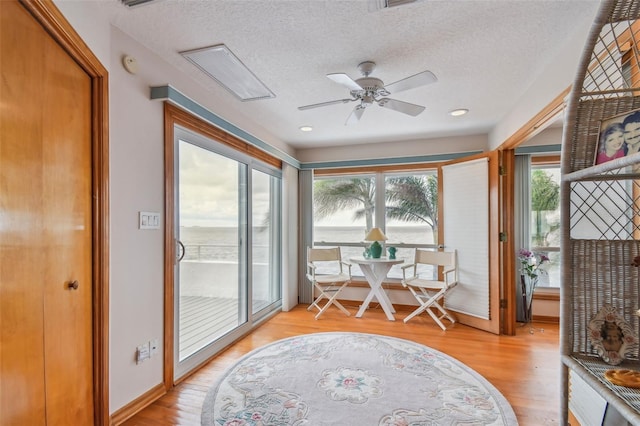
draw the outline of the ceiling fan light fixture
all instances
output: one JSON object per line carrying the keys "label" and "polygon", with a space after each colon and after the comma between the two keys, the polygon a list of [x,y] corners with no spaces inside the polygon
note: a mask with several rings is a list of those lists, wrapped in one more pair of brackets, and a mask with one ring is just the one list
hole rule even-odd
{"label": "ceiling fan light fixture", "polygon": [[227,46],[223,44],[187,51],[180,52],[180,54],[206,74],[215,80],[226,89],[240,100],[245,101],[273,98],[276,96],[229,50]]}
{"label": "ceiling fan light fixture", "polygon": [[328,78],[337,83],[348,88],[351,98],[342,99],[301,106],[297,108],[302,111],[310,109],[348,102],[359,101],[347,119],[345,125],[356,124],[361,118],[365,109],[374,104],[384,108],[393,110],[414,117],[422,113],[426,107],[385,97],[393,93],[416,88],[436,82],[437,78],[433,73],[427,70],[395,82],[386,86],[381,79],[370,76],[376,65],[372,60],[359,63],[358,68],[364,77],[354,80],[345,73],[337,73],[327,74]]}
{"label": "ceiling fan light fixture", "polygon": [[464,115],[468,113],[469,111],[470,110],[466,109],[460,108],[462,109],[455,109],[449,112],[449,115],[456,117]]}
{"label": "ceiling fan light fixture", "polygon": [[309,125],[302,125],[304,126],[300,126],[299,129],[300,130],[303,132],[311,132],[313,129],[313,127]]}
{"label": "ceiling fan light fixture", "polygon": [[367,94],[369,93],[365,94],[361,97],[361,105],[362,107],[366,107],[373,104],[376,100],[374,96],[371,94]]}

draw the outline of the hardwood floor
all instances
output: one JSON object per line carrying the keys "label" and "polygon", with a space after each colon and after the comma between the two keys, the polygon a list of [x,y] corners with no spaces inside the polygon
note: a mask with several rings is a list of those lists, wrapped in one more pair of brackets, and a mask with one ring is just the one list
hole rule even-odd
{"label": "hardwood floor", "polygon": [[[558,425],[560,405],[559,391],[560,383],[559,333],[557,324],[535,324],[544,328],[543,332],[529,333],[529,328],[518,327],[516,336],[498,336],[458,324],[453,325],[445,333],[429,318],[423,315],[404,324],[402,320],[409,312],[400,311],[395,322],[387,320],[380,308],[368,310],[362,318],[347,317],[332,306],[319,320],[314,320],[315,312],[308,312],[305,306],[299,305],[293,311],[280,313],[253,332],[230,347],[177,386],[166,395],[124,423],[125,426],[150,426],[199,425],[202,404],[208,389],[226,369],[247,352],[276,340],[301,334],[331,331],[348,331],[386,335],[415,341],[445,353],[468,365],[487,379],[502,393],[511,404],[521,426]],[[355,315],[353,306],[347,308]]]}

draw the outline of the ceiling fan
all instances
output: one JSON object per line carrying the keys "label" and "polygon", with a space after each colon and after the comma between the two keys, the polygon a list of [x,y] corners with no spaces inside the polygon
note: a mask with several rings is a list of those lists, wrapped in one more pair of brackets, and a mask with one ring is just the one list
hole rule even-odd
{"label": "ceiling fan", "polygon": [[370,76],[377,65],[372,61],[366,61],[359,64],[358,68],[364,77],[355,80],[343,73],[327,74],[328,78],[350,89],[351,98],[340,99],[298,107],[299,110],[303,110],[356,101],[360,101],[349,116],[344,125],[356,124],[361,118],[366,108],[375,103],[382,107],[390,109],[413,116],[419,115],[426,107],[389,98],[386,98],[392,93],[396,93],[432,83],[437,81],[436,75],[429,71],[424,71],[385,86],[382,80]]}

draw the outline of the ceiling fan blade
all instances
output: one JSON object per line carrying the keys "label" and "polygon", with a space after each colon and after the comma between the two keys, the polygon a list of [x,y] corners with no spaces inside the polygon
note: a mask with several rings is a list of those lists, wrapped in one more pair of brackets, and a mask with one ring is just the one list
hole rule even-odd
{"label": "ceiling fan blade", "polygon": [[396,93],[429,84],[436,82],[437,80],[436,76],[432,72],[428,71],[425,71],[392,83],[385,86],[385,89],[391,93]]}
{"label": "ceiling fan blade", "polygon": [[338,100],[330,101],[319,103],[303,106],[298,107],[299,110],[305,110],[332,105],[341,103],[345,103],[356,100],[354,99],[342,99]]}
{"label": "ceiling fan blade", "polygon": [[349,116],[346,122],[345,121],[345,125],[349,125],[356,124],[361,118],[365,110],[365,107],[360,106],[362,105],[357,105]]}
{"label": "ceiling fan blade", "polygon": [[382,107],[391,109],[408,115],[415,116],[419,115],[426,107],[409,103],[388,98],[383,98],[378,101],[378,105]]}
{"label": "ceiling fan blade", "polygon": [[363,88],[351,78],[347,75],[343,73],[334,73],[332,74],[327,74],[327,77],[335,82],[347,87],[351,90],[363,90]]}

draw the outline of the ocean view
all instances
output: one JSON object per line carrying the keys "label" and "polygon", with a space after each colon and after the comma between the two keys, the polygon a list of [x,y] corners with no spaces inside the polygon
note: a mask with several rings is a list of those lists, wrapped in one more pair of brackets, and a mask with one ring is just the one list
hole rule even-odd
{"label": "ocean view", "polygon": [[[188,261],[221,262],[238,262],[238,229],[231,227],[199,227],[180,227],[180,239],[185,246],[186,252],[183,260]],[[326,226],[319,226],[314,228],[314,238],[316,243],[346,242],[353,243],[362,243],[362,247],[342,247],[342,257],[347,261],[350,257],[361,256],[366,243],[362,242],[365,234],[363,227]],[[388,238],[387,247],[396,244],[432,244],[433,238],[431,231],[424,226],[394,226],[388,228],[386,234]],[[253,258],[256,263],[268,263],[268,233],[266,227],[255,227],[253,234]],[[548,264],[549,276],[543,276],[540,283],[541,287],[560,282],[559,259],[559,253],[549,253],[553,263]],[[414,248],[400,248],[397,252],[397,258],[412,263]],[[390,277],[399,278],[403,275],[397,264],[389,273]],[[355,265],[352,270],[355,276],[362,274]]]}
{"label": "ocean view", "polygon": [[[430,228],[423,226],[395,226],[387,227],[385,234],[388,237],[387,244],[433,244],[433,235]],[[325,241],[339,241],[355,243],[362,242],[366,234],[366,229],[362,227],[328,226],[318,226],[314,228],[314,241],[318,242]]]}
{"label": "ocean view", "polygon": [[[234,227],[203,227],[196,226],[192,227],[180,227],[180,240],[184,244],[186,253],[183,260],[190,261],[198,260],[203,261],[230,261],[237,262],[239,258],[239,241],[238,228]],[[268,239],[269,235],[266,227],[254,227],[253,238],[253,253],[254,261],[261,261],[266,262],[268,259]]]}
{"label": "ocean view", "polygon": [[[221,262],[238,262],[239,257],[238,250],[238,228],[230,227],[196,227],[180,227],[180,239],[184,245],[186,251],[183,261]],[[333,242],[363,243],[361,247],[342,247],[342,253],[343,259],[347,260],[351,257],[362,256],[363,248],[367,243],[363,242],[365,232],[362,227],[350,227],[338,226],[332,227],[324,226],[314,228],[314,238],[316,243]],[[425,227],[408,226],[402,227],[389,227],[386,234],[388,238],[387,245],[400,244],[431,244],[433,240],[432,233]],[[253,234],[253,257],[255,263],[268,262],[268,239],[269,235],[266,227],[255,227]],[[406,248],[397,250],[397,259],[404,259],[408,262],[413,261],[413,249]],[[399,279],[402,275],[399,265],[395,265],[388,275]],[[351,272],[357,276],[363,274],[355,264]]]}
{"label": "ocean view", "polygon": [[[223,261],[238,261],[238,228],[230,227],[180,227],[180,239],[185,246],[186,252],[184,260]],[[363,241],[365,230],[361,227],[346,227],[342,226],[330,227],[314,227],[314,242],[339,242],[359,243]],[[433,244],[433,237],[431,231],[424,227],[407,226],[403,227],[389,227],[386,234],[388,238],[387,245],[398,244]],[[266,227],[254,227],[253,240],[254,260],[260,259],[267,260],[268,239],[269,235]],[[361,255],[362,250],[354,247],[344,249],[350,251],[344,253],[345,257]]]}

